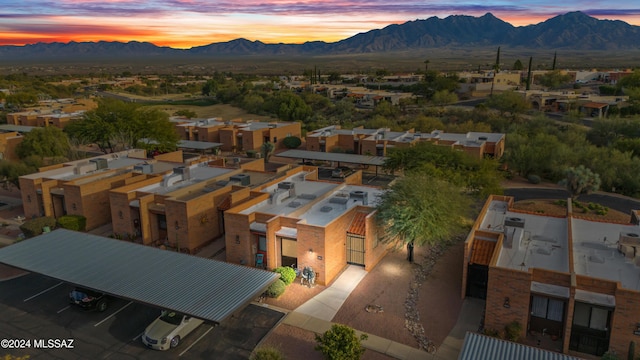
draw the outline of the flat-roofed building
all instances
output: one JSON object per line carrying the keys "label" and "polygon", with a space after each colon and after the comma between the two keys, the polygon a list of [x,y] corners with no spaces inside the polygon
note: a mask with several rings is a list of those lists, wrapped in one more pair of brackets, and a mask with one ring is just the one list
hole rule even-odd
{"label": "flat-roofed building", "polygon": [[6,132],[0,132],[0,159],[4,160],[15,161],[20,160],[15,151],[18,144],[22,143],[23,137],[19,132],[13,131],[8,131]]}
{"label": "flat-roofed building", "polygon": [[184,140],[213,142],[222,144],[221,149],[224,151],[259,151],[263,143],[269,142],[273,143],[276,149],[281,149],[285,147],[282,141],[284,138],[292,136],[301,137],[301,126],[300,122],[270,122],[250,121],[242,122],[241,120],[223,121],[217,118],[203,119],[195,119],[191,120],[174,118],[175,126],[177,132],[180,138]]}
{"label": "flat-roofed building", "polygon": [[378,241],[378,230],[374,220],[375,206],[382,189],[359,185],[361,177],[359,171],[348,177],[343,184],[317,180],[317,167],[301,166],[288,171],[282,176],[251,192],[251,196],[238,206],[232,207],[225,212],[225,233],[227,261],[252,266],[256,265],[256,256],[263,258],[263,265],[270,269],[281,266],[312,267],[317,274],[317,283],[330,284],[348,264],[358,264],[369,270],[377,264],[388,249],[388,245]]}
{"label": "flat-roofed building", "polygon": [[486,202],[465,243],[463,278],[463,296],[486,298],[485,329],[503,329],[508,323],[516,321],[523,325],[523,337],[528,332],[546,335],[562,342],[562,353],[576,352],[600,356],[607,350],[626,354],[630,342],[635,340],[640,333],[637,320],[640,316],[640,248],[640,228],[635,223],[618,223],[589,220],[573,213],[569,198],[566,216],[549,216],[513,209],[513,197],[491,196]]}
{"label": "flat-roofed building", "polygon": [[365,129],[361,127],[348,130],[342,129],[338,126],[329,126],[308,133],[306,137],[307,150],[326,152],[333,152],[339,150],[349,153],[377,156],[386,156],[388,149],[413,146],[421,141],[428,141],[438,145],[449,146],[456,149],[460,149],[473,156],[479,158],[487,156],[496,158],[500,158],[504,154],[505,134],[497,133],[470,132],[465,134],[449,133],[439,130],[435,130],[429,133],[421,133],[410,130],[402,132],[391,131],[387,128],[373,129]]}

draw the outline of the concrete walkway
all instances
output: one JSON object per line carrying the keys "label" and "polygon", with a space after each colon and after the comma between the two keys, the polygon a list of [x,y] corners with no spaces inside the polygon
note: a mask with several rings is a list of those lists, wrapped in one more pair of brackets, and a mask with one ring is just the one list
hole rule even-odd
{"label": "concrete walkway", "polygon": [[327,288],[294,310],[295,312],[312,316],[319,319],[327,321],[331,321],[350,294],[357,286],[367,273],[363,268],[359,266],[349,265],[337,279]]}

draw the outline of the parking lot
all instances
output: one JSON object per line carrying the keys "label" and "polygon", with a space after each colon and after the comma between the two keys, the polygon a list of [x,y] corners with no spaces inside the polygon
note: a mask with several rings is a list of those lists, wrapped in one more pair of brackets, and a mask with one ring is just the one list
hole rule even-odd
{"label": "parking lot", "polygon": [[[246,359],[258,343],[285,314],[262,306],[252,304],[227,319],[219,326],[206,322],[189,335],[175,348],[164,352],[147,349],[141,341],[143,330],[160,314],[160,309],[121,299],[110,298],[108,310],[101,312],[84,311],[68,304],[68,293],[73,287],[57,280],[31,273],[11,280],[0,281],[0,339],[15,339],[30,340],[29,346],[22,349],[3,348],[1,355],[8,354],[18,356],[29,355],[31,359],[173,359],[181,357],[191,359]],[[64,339],[67,346],[71,338],[73,348],[58,347],[34,349],[35,341],[53,339],[60,345]]]}

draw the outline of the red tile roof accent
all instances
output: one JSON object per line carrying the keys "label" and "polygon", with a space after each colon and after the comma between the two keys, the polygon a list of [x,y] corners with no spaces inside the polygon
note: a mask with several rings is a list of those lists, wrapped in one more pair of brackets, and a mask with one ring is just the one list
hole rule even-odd
{"label": "red tile roof accent", "polygon": [[491,241],[479,239],[474,239],[472,252],[470,264],[474,264],[485,265],[489,265],[495,249],[496,243],[495,241]]}
{"label": "red tile roof accent", "polygon": [[603,108],[607,106],[609,104],[604,103],[590,102],[583,104],[583,107],[590,108]]}
{"label": "red tile roof accent", "polygon": [[349,233],[364,236],[366,236],[365,226],[366,224],[366,218],[368,214],[368,213],[357,212],[353,219],[349,228],[347,231]]}

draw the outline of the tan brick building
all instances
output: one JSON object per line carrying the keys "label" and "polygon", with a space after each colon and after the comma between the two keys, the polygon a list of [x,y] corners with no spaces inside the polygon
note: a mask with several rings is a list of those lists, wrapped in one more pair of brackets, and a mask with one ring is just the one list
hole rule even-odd
{"label": "tan brick building", "polygon": [[317,167],[304,166],[291,169],[282,177],[273,180],[254,190],[244,202],[227,210],[224,217],[227,261],[240,264],[255,265],[256,254],[261,254],[264,258],[265,267],[271,269],[282,266],[312,267],[317,274],[317,283],[330,284],[348,264],[356,264],[364,266],[366,270],[372,269],[386,253],[389,246],[378,241],[378,231],[374,219],[374,206],[381,189],[359,185],[361,181],[361,171],[356,172],[346,179],[344,184],[317,180]]}
{"label": "tan brick building", "polygon": [[548,336],[561,344],[562,353],[578,353],[600,356],[608,350],[625,355],[631,341],[638,341],[640,334],[640,256],[640,227],[630,222],[626,224],[589,221],[573,213],[570,198],[566,216],[555,217],[523,212],[513,208],[513,197],[491,196],[487,201],[465,242],[462,295],[486,299],[485,328],[499,330],[512,321],[517,321],[524,326],[522,336],[529,334]]}
{"label": "tan brick building", "polygon": [[448,146],[456,149],[460,149],[476,157],[490,156],[499,159],[504,153],[505,141],[505,134],[497,133],[491,133],[471,132],[464,134],[447,133],[437,130],[430,133],[417,133],[412,130],[404,132],[393,132],[386,128],[374,129],[355,128],[350,130],[344,130],[337,126],[330,126],[307,133],[306,139],[307,150],[326,152],[332,152],[338,150],[361,155],[386,156],[388,149],[394,147],[406,147],[411,146],[421,141],[428,141],[439,145]]}
{"label": "tan brick building", "polygon": [[12,161],[18,161],[19,159],[15,152],[16,146],[22,142],[23,137],[20,133],[13,131],[6,132],[0,133],[0,159]]}
{"label": "tan brick building", "polygon": [[181,139],[185,140],[213,142],[222,144],[221,149],[225,151],[236,151],[259,150],[263,143],[270,142],[274,144],[276,150],[285,148],[282,142],[283,139],[290,136],[295,136],[301,138],[301,124],[298,122],[264,122],[252,121],[242,122],[241,120],[227,121],[221,121],[215,118],[209,119],[198,119],[190,120],[174,118],[176,130]]}

